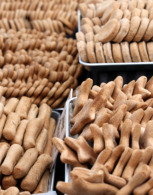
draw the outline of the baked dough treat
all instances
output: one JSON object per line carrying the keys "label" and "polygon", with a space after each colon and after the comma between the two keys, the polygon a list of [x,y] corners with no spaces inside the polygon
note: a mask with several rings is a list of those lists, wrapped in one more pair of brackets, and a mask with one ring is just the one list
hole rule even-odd
{"label": "baked dough treat", "polygon": [[140,54],[139,53],[138,44],[136,42],[132,42],[131,44],[130,42],[130,49],[131,57],[133,62],[141,62]]}
{"label": "baked dough treat", "polygon": [[121,49],[123,57],[124,62],[132,62],[130,51],[129,44],[128,42],[121,42],[120,46],[121,44]]}
{"label": "baked dough treat", "polygon": [[120,24],[118,20],[114,19],[109,20],[104,26],[103,26],[98,35],[99,41],[104,43],[107,42],[108,42],[114,39],[114,38],[117,34],[120,28]]}
{"label": "baked dough treat", "polygon": [[124,40],[128,42],[131,42],[136,34],[140,25],[141,20],[140,17],[136,16],[135,16],[132,18],[131,19],[129,31]]}
{"label": "baked dough treat", "polygon": [[149,57],[149,60],[152,61],[153,61],[153,43],[152,42],[148,42],[147,45],[147,49]]}
{"label": "baked dough treat", "polygon": [[103,44],[99,42],[98,42],[96,43],[95,44],[96,58],[98,63],[105,63],[105,60],[103,48]]}
{"label": "baked dough treat", "polygon": [[95,54],[95,47],[94,49],[95,46],[93,41],[89,41],[91,42],[87,42],[86,49],[87,49],[87,53],[88,61],[91,63],[96,63],[97,62]]}
{"label": "baked dough treat", "polygon": [[114,62],[119,63],[123,62],[123,60],[121,48],[120,44],[116,43],[112,44],[112,51]]}
{"label": "baked dough treat", "polygon": [[108,43],[104,43],[103,46],[105,58],[107,63],[113,63],[114,62],[113,58],[112,53],[111,43],[109,41]]}
{"label": "baked dough treat", "polygon": [[143,42],[138,43],[139,51],[141,59],[143,62],[148,62],[149,60],[149,56],[148,55],[146,42],[143,41]]}
{"label": "baked dough treat", "polygon": [[122,42],[122,41],[125,37],[129,31],[130,27],[130,21],[126,18],[124,18],[120,20],[120,27],[119,31],[113,40],[113,42],[117,42],[118,43]]}
{"label": "baked dough treat", "polygon": [[144,40],[144,36],[146,32],[147,34],[146,30],[147,31],[149,23],[149,19],[147,18],[142,18],[141,21],[139,28],[133,40],[133,41],[138,42],[140,42],[143,38]]}
{"label": "baked dough treat", "polygon": [[152,19],[149,23],[148,27],[144,35],[143,40],[146,41],[150,41],[148,40],[152,39],[152,35],[153,25],[153,21]]}

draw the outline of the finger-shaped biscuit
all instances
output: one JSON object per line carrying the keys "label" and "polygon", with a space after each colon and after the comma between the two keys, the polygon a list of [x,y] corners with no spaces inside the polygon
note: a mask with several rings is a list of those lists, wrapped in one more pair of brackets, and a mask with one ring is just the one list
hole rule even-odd
{"label": "finger-shaped biscuit", "polygon": [[128,33],[125,38],[124,40],[128,42],[131,42],[135,36],[137,32],[140,25],[141,19],[140,17],[136,16],[135,16],[131,19],[130,26]]}
{"label": "finger-shaped biscuit", "polygon": [[141,126],[145,128],[148,122],[151,118],[153,115],[153,108],[152,107],[148,107],[144,112],[144,116],[141,122]]}
{"label": "finger-shaped biscuit", "polygon": [[130,42],[130,49],[131,57],[133,62],[141,62],[141,60],[138,48],[138,44],[136,42],[132,42],[131,44]]}
{"label": "finger-shaped biscuit", "polygon": [[98,34],[99,41],[103,43],[109,42],[110,41],[114,39],[118,32],[120,28],[120,22],[116,19],[112,19],[110,20],[103,26]]}
{"label": "finger-shaped biscuit", "polygon": [[144,41],[149,41],[152,37],[153,24],[153,20],[152,19],[149,23],[144,35],[143,38]]}
{"label": "finger-shaped biscuit", "polygon": [[149,57],[149,59],[152,63],[153,59],[153,43],[152,42],[148,42],[147,45],[147,49]]}
{"label": "finger-shaped biscuit", "polygon": [[81,58],[84,62],[88,62],[87,51],[86,52],[87,47],[85,42],[84,41],[81,41],[77,42],[77,47],[79,54]]}
{"label": "finger-shaped biscuit", "polygon": [[1,166],[1,170],[4,175],[10,175],[13,171],[13,169],[16,164],[21,156],[23,152],[23,148],[19,145],[18,144],[15,144],[11,145],[11,146],[8,151],[4,161],[3,162]]}
{"label": "finger-shaped biscuit", "polygon": [[36,117],[38,113],[38,109],[37,105],[33,104],[32,103],[28,113],[27,119],[30,120],[36,118]]}
{"label": "finger-shaped biscuit", "polygon": [[114,62],[112,54],[111,43],[110,42],[103,44],[104,54],[107,64],[108,63],[113,63]]}
{"label": "finger-shaped biscuit", "polygon": [[[102,127],[103,124],[108,122],[110,118],[111,114],[108,109],[103,107],[103,108],[100,109],[96,114],[95,121],[94,119],[93,124],[95,124],[99,126],[100,127]],[[85,139],[90,140],[92,139],[92,135],[90,129],[90,124],[88,124],[88,126],[87,124],[83,130],[80,135],[83,135],[81,136],[85,137]]]}
{"label": "finger-shaped biscuit", "polygon": [[64,141],[56,137],[54,137],[53,136],[52,141],[56,148],[61,154],[60,159],[63,163],[66,163],[72,165],[74,167],[86,167],[85,165],[81,164],[78,160],[76,153],[73,152],[64,142]]}
{"label": "finger-shaped biscuit", "polygon": [[87,53],[88,61],[91,63],[96,63],[96,58],[94,50],[95,50],[94,47],[94,42],[92,41],[88,42],[87,41],[86,50],[87,48]]}
{"label": "finger-shaped biscuit", "polygon": [[100,18],[102,17],[104,13],[107,9],[108,8],[113,5],[114,2],[110,0],[111,1],[107,1],[103,2],[103,4],[97,8],[96,12],[96,16]]}
{"label": "finger-shaped biscuit", "polygon": [[14,112],[19,101],[17,98],[10,98],[6,104],[4,108],[4,113],[8,115],[10,112]]}
{"label": "finger-shaped biscuit", "polygon": [[17,144],[22,145],[24,135],[28,122],[28,120],[22,120],[19,125],[16,132],[14,139],[12,140],[12,144],[13,143]]}
{"label": "finger-shaped biscuit", "polygon": [[133,193],[134,191],[134,194],[144,195],[142,194],[148,194],[148,193],[153,187],[153,178],[149,179],[148,181],[134,189]]}
{"label": "finger-shaped biscuit", "polygon": [[136,34],[133,40],[133,41],[138,42],[139,42],[143,39],[144,35],[145,34],[149,24],[149,19],[147,18],[142,18],[141,21],[140,25]]}
{"label": "finger-shaped biscuit", "polygon": [[134,189],[142,184],[149,178],[150,174],[150,169],[147,165],[143,165],[142,169],[136,174],[132,177],[130,179],[128,183],[120,190],[115,194],[117,195],[126,194],[130,194]]}
{"label": "finger-shaped biscuit", "polygon": [[121,9],[117,9],[111,14],[110,19],[116,18],[114,19],[120,20],[123,16],[123,11]]}
{"label": "finger-shaped biscuit", "polygon": [[49,125],[50,118],[52,110],[47,104],[44,103],[40,105],[42,106],[39,107],[39,111],[38,118],[39,118],[43,119],[44,123],[44,128],[48,129]]}
{"label": "finger-shaped biscuit", "polygon": [[116,163],[123,152],[124,151],[124,147],[119,145],[118,147],[117,145],[116,149],[115,147],[110,157],[106,163],[105,162],[105,166],[109,172],[110,174],[112,172],[115,164]]}
{"label": "finger-shaped biscuit", "polygon": [[139,161],[141,158],[143,154],[143,151],[138,149],[134,150],[133,150],[132,154],[123,172],[122,177],[127,180],[131,180],[130,179],[133,175],[136,168],[139,162]]}
{"label": "finger-shaped biscuit", "polygon": [[94,33],[93,32],[89,32],[85,34],[85,41],[87,42],[94,41]]}
{"label": "finger-shaped biscuit", "polygon": [[112,44],[112,51],[114,62],[119,63],[123,62],[123,59],[121,49],[120,44],[116,43],[114,44]]}
{"label": "finger-shaped biscuit", "polygon": [[107,23],[107,22],[110,18],[113,12],[120,7],[120,2],[115,2],[110,6],[112,7],[107,8],[104,13],[101,19],[102,23],[103,24]]}
{"label": "finger-shaped biscuit", "polygon": [[149,62],[149,58],[146,45],[146,42],[143,41],[143,42],[138,43],[139,51],[142,62]]}
{"label": "finger-shaped biscuit", "polygon": [[110,148],[105,148],[107,149],[102,150],[100,154],[98,156],[92,168],[93,170],[97,170],[101,169],[101,166],[105,164],[111,155],[112,151]]}
{"label": "finger-shaped biscuit", "polygon": [[43,153],[47,142],[48,130],[44,128],[43,128],[36,141],[36,146],[35,146],[39,154],[42,154]]}
{"label": "finger-shaped biscuit", "polygon": [[128,2],[129,5],[128,8],[131,12],[135,7],[136,9],[137,4],[137,0],[130,0],[132,1]]}
{"label": "finger-shaped biscuit", "polygon": [[[82,18],[81,25],[88,24],[92,27],[94,26],[94,25],[91,19],[87,17],[83,17],[85,18]],[[81,39],[81,40],[85,41],[83,39],[83,33],[81,36],[80,32],[78,35],[76,34],[76,38],[77,36],[78,38],[77,37],[78,42],[80,39],[79,40],[78,39],[79,37],[78,36],[80,36]],[[82,36],[82,39],[81,37]]]}
{"label": "finger-shaped biscuit", "polygon": [[0,164],[1,164],[6,155],[9,148],[10,147],[8,143],[4,142],[1,142],[0,145]]}
{"label": "finger-shaped biscuit", "polygon": [[28,172],[31,168],[34,163],[36,162],[38,155],[38,153],[36,149],[34,148],[30,148],[32,149],[28,149],[21,158],[14,168],[13,175],[15,179],[18,179],[24,177]]}
{"label": "finger-shaped biscuit", "polygon": [[125,11],[124,9],[124,13],[123,18],[128,18],[126,19],[131,20],[131,15],[132,15],[130,10],[128,9],[126,9]]}
{"label": "finger-shaped biscuit", "polygon": [[13,140],[15,136],[17,128],[17,126],[18,126],[20,122],[20,118],[18,114],[13,112],[11,112],[8,116],[8,117],[3,130],[3,136],[8,140]]}
{"label": "finger-shaped biscuit", "polygon": [[150,120],[147,124],[144,134],[144,136],[143,140],[144,146],[145,148],[149,146],[152,146],[152,136],[153,138],[152,133],[152,120]]}
{"label": "finger-shaped biscuit", "polygon": [[132,149],[128,147],[126,147],[123,153],[122,153],[120,158],[115,168],[116,169],[114,169],[112,174],[120,177],[121,176],[124,169],[128,161],[132,154]]}
{"label": "finger-shaped biscuit", "polygon": [[35,146],[36,139],[41,131],[43,127],[43,119],[38,118],[30,120],[27,126],[26,131],[24,136],[23,145],[26,150]]}
{"label": "finger-shaped biscuit", "polygon": [[134,174],[135,174],[140,171],[140,170],[144,164],[148,164],[151,160],[153,152],[153,148],[150,146],[148,147],[144,150],[144,152],[142,158],[141,158],[139,163],[138,166],[137,166]]}
{"label": "finger-shaped biscuit", "polygon": [[2,137],[3,129],[6,121],[6,117],[7,118],[5,114],[4,113],[0,119],[0,138]]}
{"label": "finger-shaped biscuit", "polygon": [[136,124],[132,132],[132,148],[135,149],[140,149],[140,142],[139,144],[140,140],[141,130],[141,125],[140,124]]}
{"label": "finger-shaped biscuit", "polygon": [[135,84],[134,94],[141,94],[142,95],[142,99],[143,97],[144,99],[150,96],[151,94],[148,90],[144,89],[145,85],[146,85],[147,79],[145,76],[142,76],[138,78]]}
{"label": "finger-shaped biscuit", "polygon": [[100,153],[104,148],[104,143],[102,131],[102,128],[99,127],[95,124],[91,124],[90,127],[91,133],[93,138],[94,146],[93,144],[93,149],[95,153]]}
{"label": "finger-shaped biscuit", "polygon": [[131,18],[135,16],[139,16],[140,18],[141,10],[137,8],[134,8],[131,12]]}
{"label": "finger-shaped biscuit", "polygon": [[17,180],[11,175],[7,176],[4,176],[2,180],[2,186],[4,190],[5,188],[5,190],[9,188],[10,187],[18,185],[17,184]]}
{"label": "finger-shaped biscuit", "polygon": [[144,115],[144,110],[141,108],[133,112],[131,116],[129,118],[132,122],[132,131],[133,129],[136,124],[140,124],[141,121]]}
{"label": "finger-shaped biscuit", "polygon": [[103,50],[103,46],[102,43],[98,42],[96,43],[95,44],[96,58],[98,63],[105,63],[105,59]]}
{"label": "finger-shaped biscuit", "polygon": [[130,119],[126,119],[123,124],[121,128],[121,131],[120,144],[121,145],[125,147],[129,147],[130,135],[132,131],[132,121]]}
{"label": "finger-shaped biscuit", "polygon": [[11,194],[16,195],[20,194],[19,193],[19,189],[16,187],[12,187],[14,186],[10,187],[6,190],[4,191],[0,190],[2,191],[2,194],[7,195]]}
{"label": "finger-shaped biscuit", "polygon": [[75,151],[77,152],[78,158],[81,163],[84,163],[89,162],[90,164],[94,164],[95,160],[96,160],[96,156],[97,156],[93,150],[88,144],[85,139],[81,136],[79,136],[79,137],[76,141],[74,138],[68,137],[67,137],[64,139],[65,143]]}
{"label": "finger-shaped biscuit", "polygon": [[52,159],[49,155],[45,154],[43,154],[39,156],[37,160],[28,173],[24,178],[21,183],[21,188],[25,190],[27,190],[31,192],[33,192],[37,186],[41,178],[41,177],[48,166],[51,165],[52,161]]}
{"label": "finger-shaped biscuit", "polygon": [[29,98],[25,96],[23,96],[20,100],[15,110],[16,114],[17,112],[18,114],[22,120],[24,117],[26,120],[28,112],[31,106],[32,101],[31,98]]}
{"label": "finger-shaped biscuit", "polygon": [[110,174],[109,173],[106,167],[104,166],[103,165],[102,170],[103,170],[105,175],[104,176],[104,180],[105,182],[110,184],[120,189],[121,188],[126,185],[126,180],[123,179],[123,178]]}
{"label": "finger-shaped biscuit", "polygon": [[121,44],[121,49],[123,57],[124,62],[132,62],[130,51],[129,44],[128,42],[121,42],[120,46]]}
{"label": "finger-shaped biscuit", "polygon": [[115,139],[115,131],[113,125],[106,123],[104,123],[102,127],[103,132],[103,136],[105,145],[105,148],[110,148],[111,149],[115,148],[116,144]]}

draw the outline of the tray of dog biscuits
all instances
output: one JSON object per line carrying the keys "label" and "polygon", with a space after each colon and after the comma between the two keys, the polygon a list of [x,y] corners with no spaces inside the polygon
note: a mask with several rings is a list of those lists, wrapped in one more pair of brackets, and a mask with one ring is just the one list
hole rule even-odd
{"label": "tray of dog biscuits", "polygon": [[51,170],[51,165],[55,163],[52,159],[52,138],[54,135],[55,129],[60,116],[58,112],[52,110],[50,106],[45,103],[41,104],[41,106],[36,106],[38,105],[32,103],[32,98],[24,96],[20,99],[16,98],[11,98],[7,100],[3,95],[0,99],[0,164],[1,176],[0,180],[1,192],[3,194],[19,194],[24,195],[44,193],[45,194],[50,194],[53,189],[55,173],[55,165]]}
{"label": "tray of dog biscuits", "polygon": [[82,3],[79,5],[78,18],[78,33],[76,33],[77,42],[77,46],[79,54],[79,60],[81,64],[85,66],[88,70],[103,69],[121,69],[123,68],[128,70],[144,68],[152,69],[153,59],[153,43],[152,41],[153,35],[152,31],[153,27],[153,3],[149,0],[145,1],[133,0],[128,1],[112,0],[106,1],[96,1],[90,4]]}
{"label": "tray of dog biscuits", "polygon": [[59,181],[56,186],[57,189],[64,194],[108,194],[121,195],[125,194],[129,195],[146,194],[153,195],[153,119],[153,77],[149,80],[144,76],[140,76],[137,80],[133,80],[127,84],[123,84],[123,77],[119,76],[112,81],[98,85],[93,85],[93,80],[89,78],[82,82],[78,91],[78,95],[67,102],[66,127],[67,132],[64,140],[54,137],[53,139],[53,143],[61,154],[60,159],[62,162],[66,164],[65,182]]}

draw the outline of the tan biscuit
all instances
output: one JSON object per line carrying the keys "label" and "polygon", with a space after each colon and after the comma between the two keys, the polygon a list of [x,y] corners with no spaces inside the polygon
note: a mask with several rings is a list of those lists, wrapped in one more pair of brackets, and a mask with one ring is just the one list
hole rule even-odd
{"label": "tan biscuit", "polygon": [[149,14],[148,10],[144,9],[143,10],[142,8],[140,17],[143,18],[149,18]]}
{"label": "tan biscuit", "polygon": [[140,18],[141,10],[137,8],[134,8],[131,12],[131,18],[133,18],[135,16],[139,16]]}
{"label": "tan biscuit", "polygon": [[113,19],[114,18],[118,20],[122,19],[123,15],[123,11],[121,9],[117,9],[111,14],[110,19]]}
{"label": "tan biscuit", "polygon": [[114,11],[120,7],[120,2],[115,2],[114,0],[114,3],[110,6],[112,7],[107,8],[104,13],[101,19],[103,25],[107,23],[111,16]]}
{"label": "tan biscuit", "polygon": [[85,38],[83,33],[82,32],[78,32],[77,34],[76,32],[76,38],[78,42],[81,41],[85,41]]}
{"label": "tan biscuit", "polygon": [[119,63],[123,62],[122,52],[121,49],[120,44],[116,43],[112,44],[112,51],[114,62]]}
{"label": "tan biscuit", "polygon": [[101,22],[100,18],[96,17],[92,18],[92,21],[94,25],[102,26],[100,25],[102,25]]}
{"label": "tan biscuit", "polygon": [[95,35],[98,34],[101,29],[100,26],[96,25],[94,25],[93,30]]}
{"label": "tan biscuit", "polygon": [[0,164],[1,164],[7,153],[9,148],[10,147],[8,143],[4,142],[1,142],[0,145]]}
{"label": "tan biscuit", "polygon": [[124,62],[132,62],[130,51],[129,44],[128,42],[121,42],[120,46],[121,44],[121,49],[123,57]]}
{"label": "tan biscuit", "polygon": [[12,143],[16,143],[17,144],[22,145],[23,140],[25,131],[26,131],[27,123],[28,125],[28,120],[22,120],[19,125],[16,132],[14,139],[13,138]]}
{"label": "tan biscuit", "polygon": [[5,124],[5,126],[3,130],[3,134],[4,138],[6,138],[8,140],[13,140],[15,136],[17,128],[20,122],[20,118],[18,114],[13,112],[12,112],[8,115],[7,120]]}
{"label": "tan biscuit", "polygon": [[118,43],[122,42],[122,41],[125,37],[129,31],[130,27],[130,23],[129,19],[125,18],[124,18],[120,20],[120,27],[119,31],[116,36],[113,40],[113,42],[118,42]]}
{"label": "tan biscuit", "polygon": [[8,115],[10,112],[14,112],[19,101],[17,98],[10,98],[7,102],[4,108],[4,113]]}
{"label": "tan biscuit", "polygon": [[147,18],[142,18],[141,21],[139,28],[133,40],[133,41],[138,42],[139,42],[143,39],[144,35],[145,34],[149,24],[149,19]]}
{"label": "tan biscuit", "polygon": [[92,20],[86,17],[84,17],[83,19],[82,17],[81,24],[81,25],[88,24],[92,27],[94,26]]}
{"label": "tan biscuit", "polygon": [[45,171],[49,166],[52,162],[52,158],[48,155],[47,154],[43,154],[39,156],[37,160],[28,173],[24,178],[21,183],[21,188],[25,190],[27,190],[31,192],[33,192],[36,188],[41,178],[41,177]]}
{"label": "tan biscuit", "polygon": [[153,35],[152,36],[153,26],[153,21],[152,19],[149,23],[148,28],[147,28],[143,38],[144,41],[150,41],[148,40],[152,39]]}
{"label": "tan biscuit", "polygon": [[139,162],[139,161],[141,158],[143,154],[143,151],[138,149],[134,150],[133,150],[132,154],[123,172],[122,177],[127,180],[128,180],[132,177],[137,166]]}
{"label": "tan biscuit", "polygon": [[104,13],[109,7],[113,6],[113,4],[114,2],[110,0],[108,1],[103,2],[103,4],[97,8],[96,12],[96,16],[100,18],[102,17]]}
{"label": "tan biscuit", "polygon": [[108,42],[114,39],[118,32],[119,32],[120,26],[120,22],[116,19],[112,19],[108,21],[101,29],[98,35],[99,41],[102,42]]}
{"label": "tan biscuit", "polygon": [[82,61],[87,62],[88,62],[87,51],[86,52],[87,48],[86,43],[84,41],[81,41],[77,42],[77,48],[79,52],[80,58],[81,56]]}
{"label": "tan biscuit", "polygon": [[81,26],[81,31],[85,34],[89,32],[93,32],[93,28],[88,24],[85,24]]}
{"label": "tan biscuit", "polygon": [[94,46],[95,48],[94,43],[93,41],[89,41],[91,42],[87,42],[86,49],[87,47],[87,51],[88,61],[91,63],[96,63],[96,59],[95,52],[94,50],[95,50]]}
{"label": "tan biscuit", "polygon": [[124,13],[123,18],[128,18],[126,19],[131,20],[131,14],[132,14],[130,10],[128,9],[126,9],[125,11],[124,9]]}
{"label": "tan biscuit", "polygon": [[112,149],[116,147],[115,137],[115,133],[113,125],[106,123],[104,123],[102,127],[103,137],[105,145],[105,148],[109,148]]}
{"label": "tan biscuit", "polygon": [[76,153],[67,146],[64,141],[56,137],[54,137],[53,136],[52,141],[57,150],[61,153],[60,160],[64,163],[66,163],[72,165],[74,167],[86,167],[85,165],[80,163],[78,160]]}
{"label": "tan biscuit", "polygon": [[127,9],[128,9],[128,2],[126,1],[119,1],[121,2],[120,9],[123,11]]}
{"label": "tan biscuit", "polygon": [[44,122],[43,119],[37,118],[35,119],[30,120],[27,126],[26,131],[24,137],[23,145],[25,149],[27,149],[31,148],[35,146],[36,139],[41,131],[43,127]]}
{"label": "tan biscuit", "polygon": [[145,8],[146,2],[145,0],[141,0],[137,1],[137,8],[141,9],[142,10]]}
{"label": "tan biscuit", "polygon": [[105,59],[103,49],[103,44],[99,42],[98,41],[95,45],[96,57],[98,63],[105,63]]}
{"label": "tan biscuit", "polygon": [[142,62],[149,62],[149,58],[147,50],[146,42],[143,41],[143,42],[138,43],[139,50],[140,56],[142,60]]}
{"label": "tan biscuit", "polygon": [[13,171],[14,167],[20,158],[23,152],[23,148],[19,145],[18,144],[15,144],[11,145],[11,146],[8,151],[4,161],[3,162],[1,166],[1,170],[4,175],[10,175]]}
{"label": "tan biscuit", "polygon": [[86,42],[94,41],[94,33],[92,32],[87,33],[85,34],[85,38]]}
{"label": "tan biscuit", "polygon": [[135,7],[136,9],[137,4],[137,0],[132,0],[128,2],[129,6],[128,8],[131,12]]}
{"label": "tan biscuit", "polygon": [[124,40],[128,42],[131,42],[135,36],[139,28],[141,20],[140,17],[136,16],[134,16],[131,20],[129,31]]}
{"label": "tan biscuit", "polygon": [[153,178],[149,179],[148,181],[134,189],[134,194],[140,194],[138,195],[148,194],[148,193],[153,187]]}
{"label": "tan biscuit", "polygon": [[144,147],[152,146],[152,138],[153,140],[152,131],[152,123],[153,125],[152,120],[150,120],[147,124],[144,134],[144,140],[143,141]]}
{"label": "tan biscuit", "polygon": [[44,128],[43,128],[36,141],[36,148],[39,154],[39,155],[43,153],[46,145],[47,144],[48,130]]}
{"label": "tan biscuit", "polygon": [[113,57],[112,54],[111,43],[110,42],[103,44],[104,54],[107,64],[108,63],[114,63]]}
{"label": "tan biscuit", "polygon": [[138,44],[136,42],[132,42],[131,44],[130,42],[130,49],[131,57],[133,62],[141,62],[141,60],[138,48]]}
{"label": "tan biscuit", "polygon": [[148,42],[147,45],[147,50],[149,57],[149,61],[151,61],[152,63],[153,59],[153,42]]}
{"label": "tan biscuit", "polygon": [[36,118],[36,117],[38,113],[38,109],[37,105],[33,104],[31,104],[31,106],[29,110],[27,119],[30,120],[34,118]]}
{"label": "tan biscuit", "polygon": [[18,185],[17,184],[17,180],[11,175],[9,176],[4,176],[2,180],[2,186],[4,190],[5,188],[5,190],[9,188],[10,187]]}

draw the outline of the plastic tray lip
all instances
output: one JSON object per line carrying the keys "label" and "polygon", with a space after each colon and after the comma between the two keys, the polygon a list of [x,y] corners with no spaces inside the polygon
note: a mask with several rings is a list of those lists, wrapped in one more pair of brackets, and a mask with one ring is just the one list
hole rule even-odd
{"label": "plastic tray lip", "polygon": [[[70,136],[70,125],[69,127],[70,123],[69,117],[70,115],[70,111],[69,113],[70,109],[70,103],[71,103],[78,97],[74,97],[72,98],[68,100],[67,99],[66,106],[66,137]],[[69,174],[71,166],[72,165],[65,164],[65,182],[69,182]]]}
{"label": "plastic tray lip", "polygon": [[[142,65],[149,65],[149,66],[153,65],[153,62],[130,62],[114,63],[90,63],[82,61],[80,55],[79,56],[79,63],[87,67],[91,68],[95,67],[93,68],[98,67],[117,67],[132,66],[137,66],[135,67]],[[79,9],[78,11],[78,32],[82,31],[81,30],[81,13]]]}

